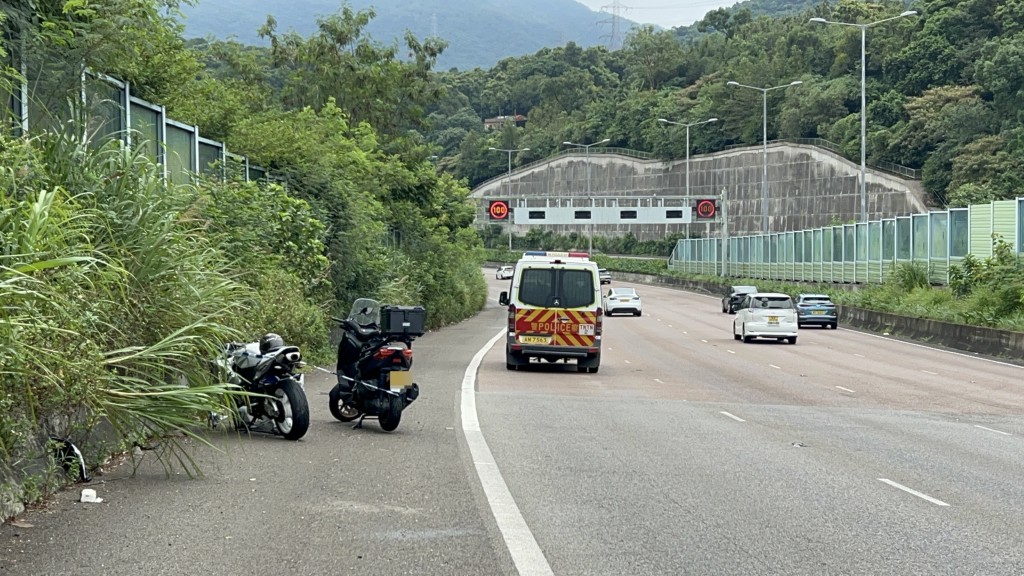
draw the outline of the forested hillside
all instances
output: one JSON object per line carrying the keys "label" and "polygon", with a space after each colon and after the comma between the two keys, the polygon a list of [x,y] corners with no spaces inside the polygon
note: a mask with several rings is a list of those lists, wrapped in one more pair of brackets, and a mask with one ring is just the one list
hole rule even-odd
{"label": "forested hillside", "polygon": [[[377,2],[370,0],[215,0],[199,0],[192,6],[183,6],[186,38],[203,38],[210,36],[223,40],[234,39],[245,44],[266,46],[266,42],[258,36],[258,31],[270,15],[276,19],[281,31],[292,30],[306,36],[315,31],[317,18],[335,13],[345,4],[355,11],[372,9],[376,15],[367,25],[366,32],[385,44],[401,41],[407,30],[420,38],[438,37],[446,41],[450,48],[438,58],[438,69],[457,69],[489,68],[505,57],[531,54],[542,48],[573,42],[583,46],[608,45],[608,39],[603,37],[611,32],[610,15],[592,11],[574,0],[519,0],[512,2],[497,0],[414,0],[402,2]],[[633,23],[624,18],[619,24],[624,33]]]}
{"label": "forested hillside", "polygon": [[[768,138],[821,138],[839,145],[849,158],[860,158],[860,32],[857,28],[808,22],[813,16],[846,23],[869,23],[899,15],[906,7],[900,0],[872,3],[842,0],[824,3],[793,16],[755,17],[744,11],[714,11],[695,26],[708,32],[698,38],[681,41],[674,32],[645,29],[634,32],[619,52],[569,45],[503,61],[491,70],[441,74],[448,91],[441,105],[432,110],[429,138],[443,154],[442,164],[472,184],[505,171],[506,157],[487,148],[531,148],[513,158],[517,164],[553,154],[563,141],[596,141],[608,136],[610,145],[648,151],[669,159],[685,156],[683,130],[656,122],[657,117],[688,123],[716,116],[720,121],[691,130],[692,153],[716,151],[733,144],[756,144],[762,137],[761,92],[727,86],[729,80],[763,88],[802,80],[801,86],[768,93]],[[867,29],[868,162],[885,161],[923,170],[923,184],[938,204],[960,205],[1019,195],[1024,174],[1024,90],[1024,5],[1017,2],[918,0],[911,5],[920,15],[902,18]],[[479,119],[512,109],[529,117],[524,128],[485,133]]]}

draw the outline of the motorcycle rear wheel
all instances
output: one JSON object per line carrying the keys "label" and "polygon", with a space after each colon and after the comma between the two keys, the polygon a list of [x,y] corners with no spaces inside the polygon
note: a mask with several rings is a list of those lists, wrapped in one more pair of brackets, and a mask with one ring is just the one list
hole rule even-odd
{"label": "motorcycle rear wheel", "polygon": [[341,397],[340,386],[336,384],[331,390],[329,394],[329,410],[333,417],[342,422],[349,422],[354,420],[361,415],[360,411],[350,404],[346,404]]}
{"label": "motorcycle rear wheel", "polygon": [[401,398],[397,397],[391,397],[388,408],[377,418],[382,429],[389,432],[395,430],[398,426],[400,422],[403,407]]}
{"label": "motorcycle rear wheel", "polygon": [[309,425],[309,411],[307,399],[301,387],[293,380],[283,380],[273,393],[279,405],[279,415],[274,421],[276,430],[287,440],[298,440],[307,432]]}

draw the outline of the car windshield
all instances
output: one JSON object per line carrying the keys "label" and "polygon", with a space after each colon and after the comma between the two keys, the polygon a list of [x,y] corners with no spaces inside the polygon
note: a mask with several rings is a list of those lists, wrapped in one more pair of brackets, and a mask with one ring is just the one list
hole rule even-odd
{"label": "car windshield", "polygon": [[543,307],[577,308],[594,304],[594,283],[592,270],[539,268],[535,269],[528,268],[523,270],[520,279],[519,300],[527,305]]}
{"label": "car windshield", "polygon": [[793,305],[792,300],[786,296],[755,296],[751,298],[750,308],[755,309],[792,309]]}

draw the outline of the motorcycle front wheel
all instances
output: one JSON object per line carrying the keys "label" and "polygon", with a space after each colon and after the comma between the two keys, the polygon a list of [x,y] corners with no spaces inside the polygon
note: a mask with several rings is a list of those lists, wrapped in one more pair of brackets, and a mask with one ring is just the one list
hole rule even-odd
{"label": "motorcycle front wheel", "polygon": [[298,440],[307,432],[309,425],[309,412],[307,399],[302,389],[294,380],[283,380],[273,393],[279,406],[279,412],[275,422],[276,429],[283,437],[289,440]]}
{"label": "motorcycle front wheel", "polygon": [[329,409],[333,417],[342,422],[349,422],[354,420],[360,416],[360,411],[350,404],[346,404],[341,397],[340,385],[335,385],[331,390],[329,394]]}

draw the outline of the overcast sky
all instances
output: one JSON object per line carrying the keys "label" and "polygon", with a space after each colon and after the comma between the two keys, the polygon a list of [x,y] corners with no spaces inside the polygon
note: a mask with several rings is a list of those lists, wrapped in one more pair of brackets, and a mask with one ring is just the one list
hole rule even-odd
{"label": "overcast sky", "polygon": [[[703,18],[706,13],[721,7],[729,7],[735,4],[740,0],[696,0],[684,1],[662,0],[618,0],[619,10],[619,16],[636,22],[654,24],[667,28],[689,25]],[[615,0],[575,0],[580,3],[595,11],[602,11],[612,14]]]}

